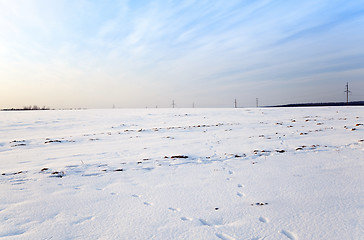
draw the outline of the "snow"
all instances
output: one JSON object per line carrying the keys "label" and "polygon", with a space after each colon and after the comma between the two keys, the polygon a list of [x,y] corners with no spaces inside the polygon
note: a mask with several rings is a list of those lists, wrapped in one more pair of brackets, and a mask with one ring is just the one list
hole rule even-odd
{"label": "snow", "polygon": [[323,107],[317,108],[199,109],[128,109],[56,111],[0,112],[0,239],[252,239],[362,239],[364,235],[364,125],[364,107]]}

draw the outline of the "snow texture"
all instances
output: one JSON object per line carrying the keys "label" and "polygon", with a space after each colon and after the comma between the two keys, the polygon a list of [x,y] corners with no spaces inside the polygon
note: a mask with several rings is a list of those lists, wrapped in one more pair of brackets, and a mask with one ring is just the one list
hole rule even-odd
{"label": "snow texture", "polygon": [[5,112],[0,113],[0,239],[253,239],[362,239],[364,235],[364,107],[323,107],[319,108],[216,109],[155,109]]}

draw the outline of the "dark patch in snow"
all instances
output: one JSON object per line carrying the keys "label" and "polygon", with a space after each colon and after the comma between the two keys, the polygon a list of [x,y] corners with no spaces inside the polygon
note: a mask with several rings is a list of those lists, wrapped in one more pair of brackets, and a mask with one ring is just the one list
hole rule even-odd
{"label": "dark patch in snow", "polygon": [[45,144],[52,143],[60,143],[63,141],[59,140],[55,139],[57,140],[48,140],[44,142]]}
{"label": "dark patch in snow", "polygon": [[51,173],[51,177],[55,177],[62,178],[62,177],[66,175],[65,174],[63,171],[57,172],[59,171],[56,171]]}
{"label": "dark patch in snow", "polygon": [[19,172],[8,173],[10,174],[3,173],[2,175],[15,175],[19,174],[26,173],[26,171],[17,171]]}
{"label": "dark patch in snow", "polygon": [[14,140],[9,143],[18,143],[25,142],[25,140]]}
{"label": "dark patch in snow", "polygon": [[266,201],[265,203],[261,202],[258,202],[254,204],[252,202],[251,206],[257,205],[255,206],[261,206],[268,205],[268,204]]}
{"label": "dark patch in snow", "polygon": [[188,158],[188,156],[182,155],[175,155],[170,157],[173,159],[176,158]]}
{"label": "dark patch in snow", "polygon": [[10,146],[13,147],[22,146],[26,146],[26,144],[24,143],[19,143],[21,144],[17,144]]}

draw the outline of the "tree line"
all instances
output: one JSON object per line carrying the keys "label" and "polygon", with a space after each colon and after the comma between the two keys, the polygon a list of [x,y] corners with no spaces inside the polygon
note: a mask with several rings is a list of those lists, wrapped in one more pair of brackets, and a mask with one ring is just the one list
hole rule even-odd
{"label": "tree line", "polygon": [[36,105],[32,105],[34,106],[25,106],[22,108],[14,108],[2,109],[2,111],[22,111],[37,110],[50,110],[50,108],[48,107],[42,106],[44,107],[39,107]]}

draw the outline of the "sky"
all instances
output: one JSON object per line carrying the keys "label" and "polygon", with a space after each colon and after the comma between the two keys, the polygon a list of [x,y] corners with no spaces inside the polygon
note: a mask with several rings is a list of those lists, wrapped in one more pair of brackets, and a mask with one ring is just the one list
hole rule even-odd
{"label": "sky", "polygon": [[137,108],[172,107],[172,100],[179,107],[233,107],[236,98],[238,107],[255,107],[257,97],[261,106],[292,103],[346,101],[345,86],[349,81],[350,101],[364,100],[364,0],[313,0],[301,1],[271,0],[220,1],[190,0],[181,1],[173,0],[138,1],[90,0],[18,0],[14,1],[0,0],[0,108],[20,108],[24,106],[35,105],[56,108]]}

